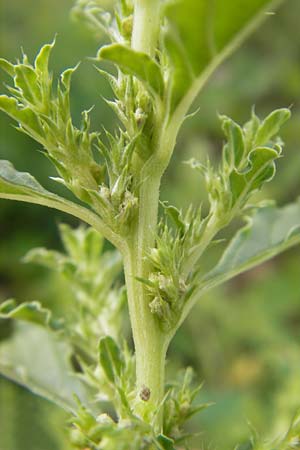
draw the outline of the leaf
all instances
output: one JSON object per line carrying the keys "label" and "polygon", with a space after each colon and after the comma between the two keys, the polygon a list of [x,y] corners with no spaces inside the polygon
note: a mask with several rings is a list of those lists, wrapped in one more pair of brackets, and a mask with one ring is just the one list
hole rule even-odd
{"label": "leaf", "polygon": [[219,262],[215,268],[205,276],[203,283],[215,285],[227,280],[267,260],[300,242],[300,199],[296,202],[280,208],[273,206],[268,206],[257,211],[252,218],[248,219],[247,225],[237,232],[235,236],[229,244]]}
{"label": "leaf", "polygon": [[298,438],[299,440],[300,428],[300,409],[298,409],[295,414],[293,418],[292,423],[288,432],[287,437],[291,439],[290,440],[292,443],[292,438]]}
{"label": "leaf", "polygon": [[78,227],[80,228],[75,229],[66,224],[60,224],[59,228],[62,241],[67,254],[70,256],[72,260],[78,263],[78,265],[82,264],[84,260],[91,265],[92,263],[99,264],[104,242],[103,236],[96,231],[92,228]]}
{"label": "leaf", "polygon": [[76,271],[76,268],[70,259],[64,255],[56,251],[52,250],[48,250],[44,248],[34,248],[29,251],[23,258],[23,262],[28,263],[32,263],[40,265],[46,267],[51,270],[64,273],[65,275],[72,274]]}
{"label": "leaf", "polygon": [[24,99],[33,104],[37,104],[42,101],[40,88],[38,84],[38,80],[37,75],[34,69],[30,66],[24,64],[20,64],[15,66],[15,86],[21,90]]}
{"label": "leaf", "polygon": [[45,44],[40,50],[35,60],[35,68],[37,72],[44,76],[48,76],[48,70],[49,60],[51,53],[52,50],[55,44],[55,37],[53,41],[51,44]]}
{"label": "leaf", "polygon": [[253,431],[253,436],[251,446],[252,450],[285,450],[299,448],[300,428],[300,409],[298,409],[293,417],[292,422],[289,428],[286,433],[282,433],[273,440],[265,440],[261,438],[255,429]]}
{"label": "leaf", "polygon": [[165,45],[169,55],[173,72],[172,101],[173,111],[194,84],[195,90],[195,96],[203,83],[213,71],[248,35],[260,22],[268,8],[273,8],[280,2],[267,0],[237,0],[233,1],[215,0],[180,0],[166,4],[165,13],[169,22],[168,30],[165,37]]}
{"label": "leaf", "polygon": [[103,59],[107,60],[115,64],[126,73],[135,76],[147,85],[154,95],[155,94],[161,96],[163,93],[164,82],[160,68],[157,63],[146,54],[141,52],[138,52],[128,47],[118,44],[112,44],[101,48],[98,53],[97,57]]}
{"label": "leaf", "polygon": [[225,116],[221,116],[222,126],[223,130],[228,142],[224,148],[224,154],[229,167],[238,167],[243,159],[245,152],[245,146],[243,132],[241,127],[231,119]]}
{"label": "leaf", "polygon": [[166,202],[161,202],[162,205],[166,213],[172,220],[175,225],[180,231],[184,233],[185,229],[185,224],[182,218],[182,214],[180,210],[178,210],[175,206],[171,205],[170,205]]}
{"label": "leaf", "polygon": [[274,162],[279,156],[279,152],[273,149],[266,147],[261,147],[251,151],[248,157],[249,163],[249,167],[247,171],[243,172],[233,171],[230,177],[230,181],[231,189],[234,201],[242,195],[247,195],[247,193],[252,192],[260,188],[263,183],[270,181],[273,177],[276,171]]}
{"label": "leaf", "polygon": [[0,160],[0,198],[27,202],[42,205],[62,211],[72,215],[84,221],[105,235],[111,235],[111,231],[106,227],[98,216],[88,209],[81,206],[75,203],[58,196],[48,191],[41,186],[33,176],[25,172],[18,172],[10,162],[5,160]]}
{"label": "leaf", "polygon": [[162,449],[167,450],[175,450],[174,445],[174,441],[166,436],[161,434],[157,437],[157,441],[161,447]]}
{"label": "leaf", "polygon": [[2,58],[0,58],[0,68],[6,72],[6,73],[12,77],[16,74],[15,73],[14,65],[8,61]]}
{"label": "leaf", "polygon": [[8,161],[0,160],[0,184],[1,196],[6,197],[6,195],[11,196],[23,195],[31,197],[38,197],[53,198],[58,197],[44,189],[29,173],[19,172],[15,170],[12,164]]}
{"label": "leaf", "polygon": [[[55,406],[37,397],[33,398],[32,394],[24,389],[18,387],[3,377],[0,377],[0,415],[1,431],[0,446],[1,450],[59,450],[66,449],[65,445],[66,439],[64,427],[58,427],[59,420],[64,421],[66,416],[63,410],[59,411]],[[56,419],[52,421],[48,419],[54,412]],[[32,425],[34,422],[34,434],[32,431]]]}
{"label": "leaf", "polygon": [[19,123],[23,127],[30,132],[33,137],[39,141],[41,136],[43,136],[44,132],[37,116],[29,107],[24,107],[21,103],[20,105],[15,98],[4,95],[0,95],[0,110],[4,111],[7,114]]}
{"label": "leaf", "polygon": [[252,217],[247,219],[247,224],[237,232],[228,245],[216,266],[197,282],[197,280],[193,284],[188,294],[185,307],[178,326],[182,323],[188,314],[192,307],[201,297],[206,291],[227,281],[238,275],[259,265],[286,250],[300,243],[300,198],[297,202],[287,205],[281,208],[271,205],[258,209]]}
{"label": "leaf", "polygon": [[26,302],[19,305],[17,303],[14,299],[10,299],[0,304],[0,319],[15,319],[30,322],[57,330],[62,329],[62,323],[60,320],[56,320],[52,318],[52,312],[47,309],[42,307],[40,303],[36,301],[32,302]]}
{"label": "leaf", "polygon": [[114,339],[109,336],[100,339],[99,346],[99,360],[102,367],[109,381],[116,383],[122,372],[124,366],[124,362],[119,348]]}
{"label": "leaf", "polygon": [[259,127],[257,131],[255,142],[256,146],[266,145],[270,141],[272,137],[276,136],[279,132],[282,125],[290,118],[291,114],[289,109],[284,108],[276,110],[269,114]]}
{"label": "leaf", "polygon": [[76,376],[71,374],[72,368],[70,363],[71,349],[65,342],[60,341],[49,331],[39,326],[20,322],[16,324],[14,335],[10,339],[3,341],[0,345],[0,373],[6,377],[25,387],[34,393],[54,403],[68,411],[73,412],[77,409],[77,405],[74,395],[78,397],[83,404],[88,404],[87,393],[79,380]]}

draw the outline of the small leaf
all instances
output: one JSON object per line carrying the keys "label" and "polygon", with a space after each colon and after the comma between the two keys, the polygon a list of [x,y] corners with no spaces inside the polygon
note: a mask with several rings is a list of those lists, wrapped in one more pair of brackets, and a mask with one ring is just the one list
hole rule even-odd
{"label": "small leaf", "polygon": [[259,127],[257,133],[255,141],[255,145],[258,146],[266,145],[271,139],[279,133],[280,129],[285,122],[290,119],[291,113],[289,109],[284,108],[276,110],[269,114]]}
{"label": "small leaf", "polygon": [[113,338],[109,336],[100,339],[99,346],[99,360],[102,367],[109,381],[116,384],[121,375],[124,366],[124,362],[122,357],[121,352],[118,346]]}
{"label": "small leaf", "polygon": [[162,449],[167,450],[175,450],[174,443],[174,441],[166,436],[161,434],[157,437],[157,441],[161,447]]}
{"label": "small leaf", "polygon": [[182,218],[182,214],[175,206],[171,205],[170,205],[166,202],[162,202],[162,205],[165,211],[173,221],[177,228],[183,232],[185,231],[185,224]]}
{"label": "small leaf", "polygon": [[72,76],[79,66],[80,65],[76,65],[75,67],[67,69],[61,74],[61,81],[67,92],[71,91],[70,90]]}
{"label": "small leaf", "polygon": [[251,192],[261,188],[262,184],[271,180],[275,173],[275,169],[274,160],[278,158],[279,152],[273,149],[266,147],[260,147],[262,148],[257,148],[251,152],[248,157],[249,163],[249,168],[244,172],[233,171],[230,177],[230,181],[231,189],[234,201],[236,201],[240,196],[244,196]]}
{"label": "small leaf", "polygon": [[40,50],[35,60],[35,67],[36,71],[43,75],[48,74],[49,56],[50,58],[51,52],[55,44],[55,38],[51,44],[45,44]]}
{"label": "small leaf", "polygon": [[18,103],[18,102],[15,98],[4,95],[0,95],[0,109],[6,113],[20,124],[24,129],[28,131],[39,141],[40,137],[44,135],[44,133],[38,118],[36,114],[30,109]]}
{"label": "small leaf", "polygon": [[16,72],[15,81],[15,86],[19,88],[22,92],[23,98],[34,105],[42,101],[40,88],[38,82],[37,74],[32,67],[27,65],[20,64],[15,66],[15,74]]}
{"label": "small leaf", "polygon": [[27,388],[36,394],[54,403],[70,412],[76,412],[77,406],[74,395],[78,397],[83,404],[89,404],[87,393],[83,385],[72,373],[71,363],[70,365],[71,348],[64,342],[57,340],[55,334],[37,325],[20,322],[16,324],[14,335],[9,339],[0,343],[0,373],[6,377]]}
{"label": "small leaf", "polygon": [[88,228],[90,229],[85,230],[84,248],[86,257],[91,263],[94,261],[98,261],[103,249],[104,241],[103,236],[98,233],[97,231],[92,228]]}
{"label": "small leaf", "polygon": [[251,190],[259,189],[263,183],[271,181],[275,173],[275,166],[273,161],[280,156],[280,152],[275,149],[271,149],[267,147],[262,147],[254,150],[249,154],[249,158],[250,170],[246,172],[245,177],[247,181],[251,186]]}
{"label": "small leaf", "polygon": [[224,132],[227,138],[228,143],[226,145],[224,149],[224,153],[226,158],[227,164],[231,167],[238,167],[243,159],[245,152],[245,145],[244,140],[243,131],[240,126],[231,119],[225,116],[221,116],[222,126]]}
{"label": "small leaf", "polygon": [[163,93],[164,83],[160,68],[157,63],[146,54],[134,50],[120,44],[112,44],[101,48],[98,53],[98,58],[107,60],[115,64],[126,73],[135,76],[142,81],[149,87],[153,94],[157,94],[161,97]]}
{"label": "small leaf", "polygon": [[247,152],[251,151],[255,146],[255,140],[257,133],[259,127],[261,122],[260,120],[255,113],[254,107],[252,110],[251,119],[245,124],[243,128],[245,136],[245,144]]}
{"label": "small leaf", "polygon": [[13,298],[4,302],[0,306],[0,319],[15,319],[23,321],[30,322],[57,330],[62,329],[62,322],[58,320],[54,320],[52,317],[52,312],[44,307],[38,302],[26,302],[19,305],[17,303]]}
{"label": "small leaf", "polygon": [[66,251],[74,260],[79,262],[83,259],[82,250],[82,240],[84,236],[80,229],[76,230],[72,229],[69,225],[65,224],[61,224],[59,228],[62,241]]}
{"label": "small leaf", "polygon": [[207,402],[209,403],[204,403],[197,405],[191,407],[187,415],[186,416],[186,420],[190,419],[190,418],[199,413],[202,412],[210,407],[214,405],[214,403],[212,402]]}
{"label": "small leaf", "polygon": [[31,263],[38,264],[45,267],[49,268],[49,269],[61,272],[61,271],[65,271],[67,265],[69,268],[68,273],[71,269],[72,273],[76,270],[67,257],[56,251],[52,250],[48,250],[44,248],[34,248],[29,251],[23,258],[23,262],[27,263]]}
{"label": "small leaf", "polygon": [[6,60],[2,58],[0,58],[0,68],[6,72],[6,73],[12,77],[16,76],[15,75],[15,69],[13,64]]}
{"label": "small leaf", "polygon": [[[299,439],[300,438],[299,433],[300,435],[300,409],[298,409],[295,414],[289,431],[288,434],[289,437],[296,437]],[[297,436],[295,434],[293,433],[297,433]]]}

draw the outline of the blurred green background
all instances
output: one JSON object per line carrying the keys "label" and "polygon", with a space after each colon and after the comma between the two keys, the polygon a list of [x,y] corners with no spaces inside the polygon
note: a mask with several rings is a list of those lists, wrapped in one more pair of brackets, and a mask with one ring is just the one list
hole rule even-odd
{"label": "blurred green background", "polygon": [[[197,377],[205,382],[199,398],[217,403],[190,424],[192,430],[201,433],[195,440],[195,449],[206,448],[232,449],[238,443],[246,448],[252,425],[263,436],[274,436],[287,427],[292,415],[300,405],[300,312],[299,249],[293,249],[263,266],[244,275],[205,296],[176,337],[169,353],[168,371],[171,378],[180,367],[191,365],[195,370]],[[277,178],[264,190],[262,196],[276,199],[280,205],[293,200],[300,194],[300,0],[288,0],[282,8],[263,25],[233,57],[217,71],[197,101],[201,111],[185,124],[179,138],[176,152],[162,184],[162,197],[180,207],[187,207],[191,200],[197,204],[206,200],[200,178],[181,162],[194,156],[198,159],[204,158],[207,152],[218,158],[223,140],[217,114],[225,114],[242,123],[248,119],[253,104],[258,115],[262,116],[277,107],[292,106],[293,118],[284,129],[282,136],[286,143],[285,156],[279,163]],[[0,55],[13,60],[21,55],[21,46],[31,59],[43,43],[51,41],[57,32],[57,41],[52,60],[52,68],[55,74],[81,60],[82,64],[74,77],[72,88],[72,104],[75,120],[79,120],[80,111],[95,105],[93,113],[93,126],[113,128],[115,119],[100,96],[110,96],[111,92],[106,82],[100,78],[86,57],[95,55],[99,42],[87,29],[69,18],[72,1],[1,0],[0,13]],[[76,225],[76,221],[56,211],[0,200],[0,301],[12,297],[22,300],[39,300],[60,312],[64,311],[67,300],[62,294],[62,281],[41,268],[23,264],[21,258],[31,247],[42,246],[60,248],[57,224],[63,221]],[[0,379],[0,450],[68,450],[63,414],[54,407],[4,379]],[[15,130],[9,118],[0,114],[0,158],[12,161],[18,170],[31,171],[45,187],[57,191],[57,186],[49,178],[54,172],[33,141]],[[0,338],[5,339],[11,331],[9,323],[0,323]],[[1,85],[9,80],[1,73]]]}

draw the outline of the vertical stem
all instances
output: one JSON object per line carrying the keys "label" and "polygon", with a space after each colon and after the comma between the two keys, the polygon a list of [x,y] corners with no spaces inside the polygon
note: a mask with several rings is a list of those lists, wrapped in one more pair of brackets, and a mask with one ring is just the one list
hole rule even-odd
{"label": "vertical stem", "polygon": [[135,0],[134,15],[132,42],[132,47],[134,50],[144,52],[153,57],[158,40],[160,24],[160,6],[161,0]]}
{"label": "vertical stem", "polygon": [[[168,343],[149,307],[149,298],[144,284],[136,278],[149,278],[150,268],[146,257],[148,252],[154,246],[157,223],[160,181],[163,171],[153,155],[142,168],[139,174],[140,183],[139,194],[139,210],[137,220],[133,225],[127,241],[127,246],[123,253],[125,274],[131,323],[136,355],[136,381],[139,394],[145,387],[150,395],[148,402],[137,397],[137,412],[147,419],[147,411],[149,411],[149,403],[154,406],[153,411],[155,412],[163,397],[164,389],[165,358]],[[132,48],[137,51],[141,51],[153,57],[157,46],[160,28],[160,8],[161,0],[135,0],[134,16],[132,40]],[[156,428],[160,432],[162,424],[162,414],[158,414]],[[157,141],[155,147],[160,146]],[[156,129],[154,136],[158,134]]]}
{"label": "vertical stem", "polygon": [[[140,393],[144,386],[150,390],[149,402],[156,406],[161,402],[164,392],[164,382],[165,360],[168,342],[161,330],[155,317],[151,312],[149,306],[149,298],[144,284],[137,280],[137,277],[148,279],[149,273],[149,265],[145,257],[150,248],[154,245],[157,220],[158,201],[161,172],[153,170],[151,175],[147,169],[147,162],[142,172],[142,179],[139,198],[139,216],[131,235],[127,250],[124,254],[124,264],[130,316],[136,355],[136,372],[138,393]],[[142,399],[138,408],[140,413],[143,409],[143,404]],[[157,426],[159,429],[161,425],[159,420]],[[144,410],[148,410],[147,403]],[[149,176],[145,175],[148,171]]]}
{"label": "vertical stem", "polygon": [[[126,283],[128,296],[132,330],[135,347],[136,363],[136,383],[138,396],[137,400],[141,402],[137,409],[142,413],[143,407],[142,401],[139,397],[144,388],[149,389],[150,395],[149,400],[155,407],[161,402],[164,392],[164,378],[166,350],[167,350],[165,340],[149,308],[149,301],[143,285],[134,278],[139,274],[143,274],[143,268],[137,261],[136,251],[133,249],[125,260],[125,269]],[[144,408],[148,409],[146,403]]]}

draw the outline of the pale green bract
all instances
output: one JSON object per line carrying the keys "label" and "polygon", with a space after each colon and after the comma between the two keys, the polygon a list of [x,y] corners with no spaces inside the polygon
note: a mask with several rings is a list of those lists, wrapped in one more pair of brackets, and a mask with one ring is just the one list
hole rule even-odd
{"label": "pale green bract", "polygon": [[[197,401],[201,386],[195,388],[190,368],[179,380],[165,384],[165,358],[171,339],[193,306],[206,291],[263,262],[300,242],[300,201],[280,208],[253,203],[255,194],[274,178],[282,153],[281,128],[290,117],[290,109],[277,109],[261,120],[253,110],[249,121],[241,125],[223,114],[220,119],[225,141],[219,163],[214,165],[208,157],[205,164],[194,159],[187,163],[204,178],[208,201],[208,212],[191,204],[184,213],[166,202],[162,203],[163,213],[158,222],[160,182],[172,156],[179,130],[195,98],[213,72],[278,5],[280,1],[250,0],[143,0],[111,2],[103,0],[76,0],[73,14],[85,22],[97,37],[106,35],[110,42],[100,47],[93,61],[97,64],[112,63],[113,72],[97,67],[98,72],[110,83],[114,98],[106,101],[116,114],[119,124],[114,131],[91,131],[90,110],[82,112],[81,125],[75,126],[70,107],[71,78],[77,67],[66,69],[56,81],[49,68],[49,59],[55,42],[44,45],[32,64],[25,55],[15,64],[0,58],[0,66],[11,80],[7,95],[0,95],[0,108],[16,122],[18,129],[38,142],[47,158],[54,164],[58,175],[53,181],[63,184],[76,197],[73,202],[44,189],[31,174],[19,172],[6,160],[0,160],[0,198],[42,205],[68,213],[88,224],[91,228],[59,226],[65,252],[37,248],[26,254],[25,262],[39,264],[56,273],[73,299],[70,312],[62,321],[37,301],[19,304],[14,300],[8,300],[0,305],[0,319],[13,321],[13,335],[0,344],[0,373],[71,412],[70,441],[77,450],[175,450],[188,447],[188,436],[184,430],[185,422],[195,414],[208,408],[211,404]],[[247,221],[230,240],[215,267],[206,267],[211,245],[222,245],[224,228],[241,215]],[[271,444],[252,439],[252,450],[275,448],[279,450],[293,447],[299,438],[299,419],[297,415],[285,437]],[[135,352],[128,347],[124,306],[127,299]],[[110,241],[117,249],[107,251],[103,239]],[[124,266],[125,284],[121,274]]]}

